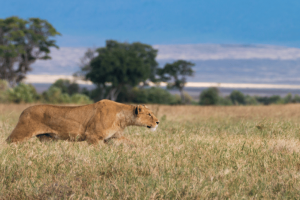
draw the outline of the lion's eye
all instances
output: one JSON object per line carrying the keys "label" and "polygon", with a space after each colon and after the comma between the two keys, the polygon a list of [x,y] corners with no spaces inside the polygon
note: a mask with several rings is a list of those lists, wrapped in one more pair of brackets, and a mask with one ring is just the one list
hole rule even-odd
{"label": "lion's eye", "polygon": [[151,116],[150,112],[148,115]]}

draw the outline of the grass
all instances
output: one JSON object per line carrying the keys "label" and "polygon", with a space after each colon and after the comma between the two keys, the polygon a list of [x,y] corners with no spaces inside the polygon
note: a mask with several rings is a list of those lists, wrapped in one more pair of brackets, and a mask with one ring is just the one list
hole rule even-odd
{"label": "grass", "polygon": [[133,127],[127,128],[126,133],[127,137],[136,143],[137,147],[120,146],[100,144],[96,147],[90,146],[85,142],[72,143],[63,141],[43,144],[35,138],[18,145],[5,143],[5,139],[16,125],[19,114],[29,105],[0,105],[0,199],[263,199],[300,199],[300,124],[300,105],[212,107],[188,106],[162,106],[154,105],[150,106],[161,122],[157,132],[151,132],[145,128]]}

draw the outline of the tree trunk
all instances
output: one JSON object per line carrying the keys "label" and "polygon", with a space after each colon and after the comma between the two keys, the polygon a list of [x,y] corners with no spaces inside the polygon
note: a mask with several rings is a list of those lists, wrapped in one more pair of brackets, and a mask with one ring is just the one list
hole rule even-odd
{"label": "tree trunk", "polygon": [[185,103],[185,98],[183,88],[178,89],[180,90],[181,97],[181,101],[184,105]]}
{"label": "tree trunk", "polygon": [[100,97],[100,101],[101,100],[105,98],[105,94],[107,90],[106,86],[105,85],[104,83],[101,87],[101,85],[97,86],[102,89]]}
{"label": "tree trunk", "polygon": [[117,88],[113,88],[109,91],[108,98],[109,99],[113,101],[116,101],[119,94],[121,90],[121,88],[119,85]]}
{"label": "tree trunk", "polygon": [[113,88],[112,90],[111,88],[110,95],[110,100],[115,101],[116,101],[117,96],[115,94],[117,90],[117,88]]}

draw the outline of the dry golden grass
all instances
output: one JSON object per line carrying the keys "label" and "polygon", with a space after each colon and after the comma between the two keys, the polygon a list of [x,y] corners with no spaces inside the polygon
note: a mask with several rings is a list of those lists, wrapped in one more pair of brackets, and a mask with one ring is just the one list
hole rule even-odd
{"label": "dry golden grass", "polygon": [[131,127],[126,130],[128,137],[138,145],[135,147],[108,145],[89,146],[86,142],[78,143],[71,143],[63,141],[43,144],[35,138],[18,145],[5,143],[5,139],[15,126],[19,115],[28,105],[0,105],[0,199],[149,199],[267,199],[300,198],[300,140],[300,105],[263,106],[217,107],[183,106],[169,106],[149,105],[159,118],[161,122],[157,132],[151,132],[145,128]]}

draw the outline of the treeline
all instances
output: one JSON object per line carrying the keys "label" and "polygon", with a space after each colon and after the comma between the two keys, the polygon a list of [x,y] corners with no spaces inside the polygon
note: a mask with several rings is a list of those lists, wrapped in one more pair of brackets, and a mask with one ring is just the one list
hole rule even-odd
{"label": "treeline", "polygon": [[12,88],[9,86],[8,82],[4,80],[0,80],[0,103],[35,103],[40,102],[40,103],[63,104],[67,104],[71,103],[76,104],[88,104],[94,102],[86,95],[81,93],[80,89],[78,84],[72,83],[68,80],[61,80],[63,79],[57,81],[46,91],[41,94],[38,94],[34,86],[30,84],[20,83],[16,86]]}
{"label": "treeline", "polygon": [[[300,103],[300,95],[287,94],[284,98],[278,95],[274,95],[269,97],[254,96],[246,95],[237,90],[232,91],[230,95],[224,97],[220,95],[218,88],[209,88],[200,92],[199,101],[193,99],[188,93],[184,92],[184,102],[182,102],[182,96],[177,94],[173,95],[167,90],[159,87],[131,87],[133,88],[124,87],[121,90],[116,101],[126,103],[155,104],[178,105],[182,104],[203,105],[219,105],[223,106],[240,105],[264,105],[277,104]],[[101,100],[103,95],[101,94],[102,90],[97,87],[92,90],[88,90],[85,88],[80,88],[77,83],[66,80],[60,79],[50,86],[48,90],[44,91],[42,94],[38,94],[34,86],[29,84],[21,83],[14,87],[12,89],[7,82],[8,81],[0,80],[0,103],[39,103],[62,104],[89,104]]]}
{"label": "treeline", "polygon": [[[66,104],[70,103],[75,104],[87,104],[95,102],[101,100],[103,95],[100,93],[104,92],[98,87],[92,90],[88,90],[85,88],[81,89],[77,83],[67,80],[59,79],[46,90],[42,94],[38,94],[34,86],[30,84],[20,83],[16,86],[12,88],[8,86],[10,85],[4,80],[0,80],[0,103],[35,103]],[[121,102],[134,103],[165,104],[172,105],[177,104],[181,104],[181,96],[175,95],[170,94],[167,90],[157,87],[146,88],[142,88],[134,87],[130,89],[127,87],[121,88],[121,90],[116,101]],[[186,93],[184,93],[185,99],[185,104],[191,104],[193,101],[192,97]]]}
{"label": "treeline", "polygon": [[275,95],[268,97],[255,96],[245,95],[241,92],[237,90],[232,91],[230,95],[225,97],[222,97],[219,92],[218,88],[211,87],[201,92],[199,99],[199,104],[202,105],[263,105],[278,104],[299,103],[300,103],[300,96],[298,95],[287,94],[284,98],[278,95]]}

